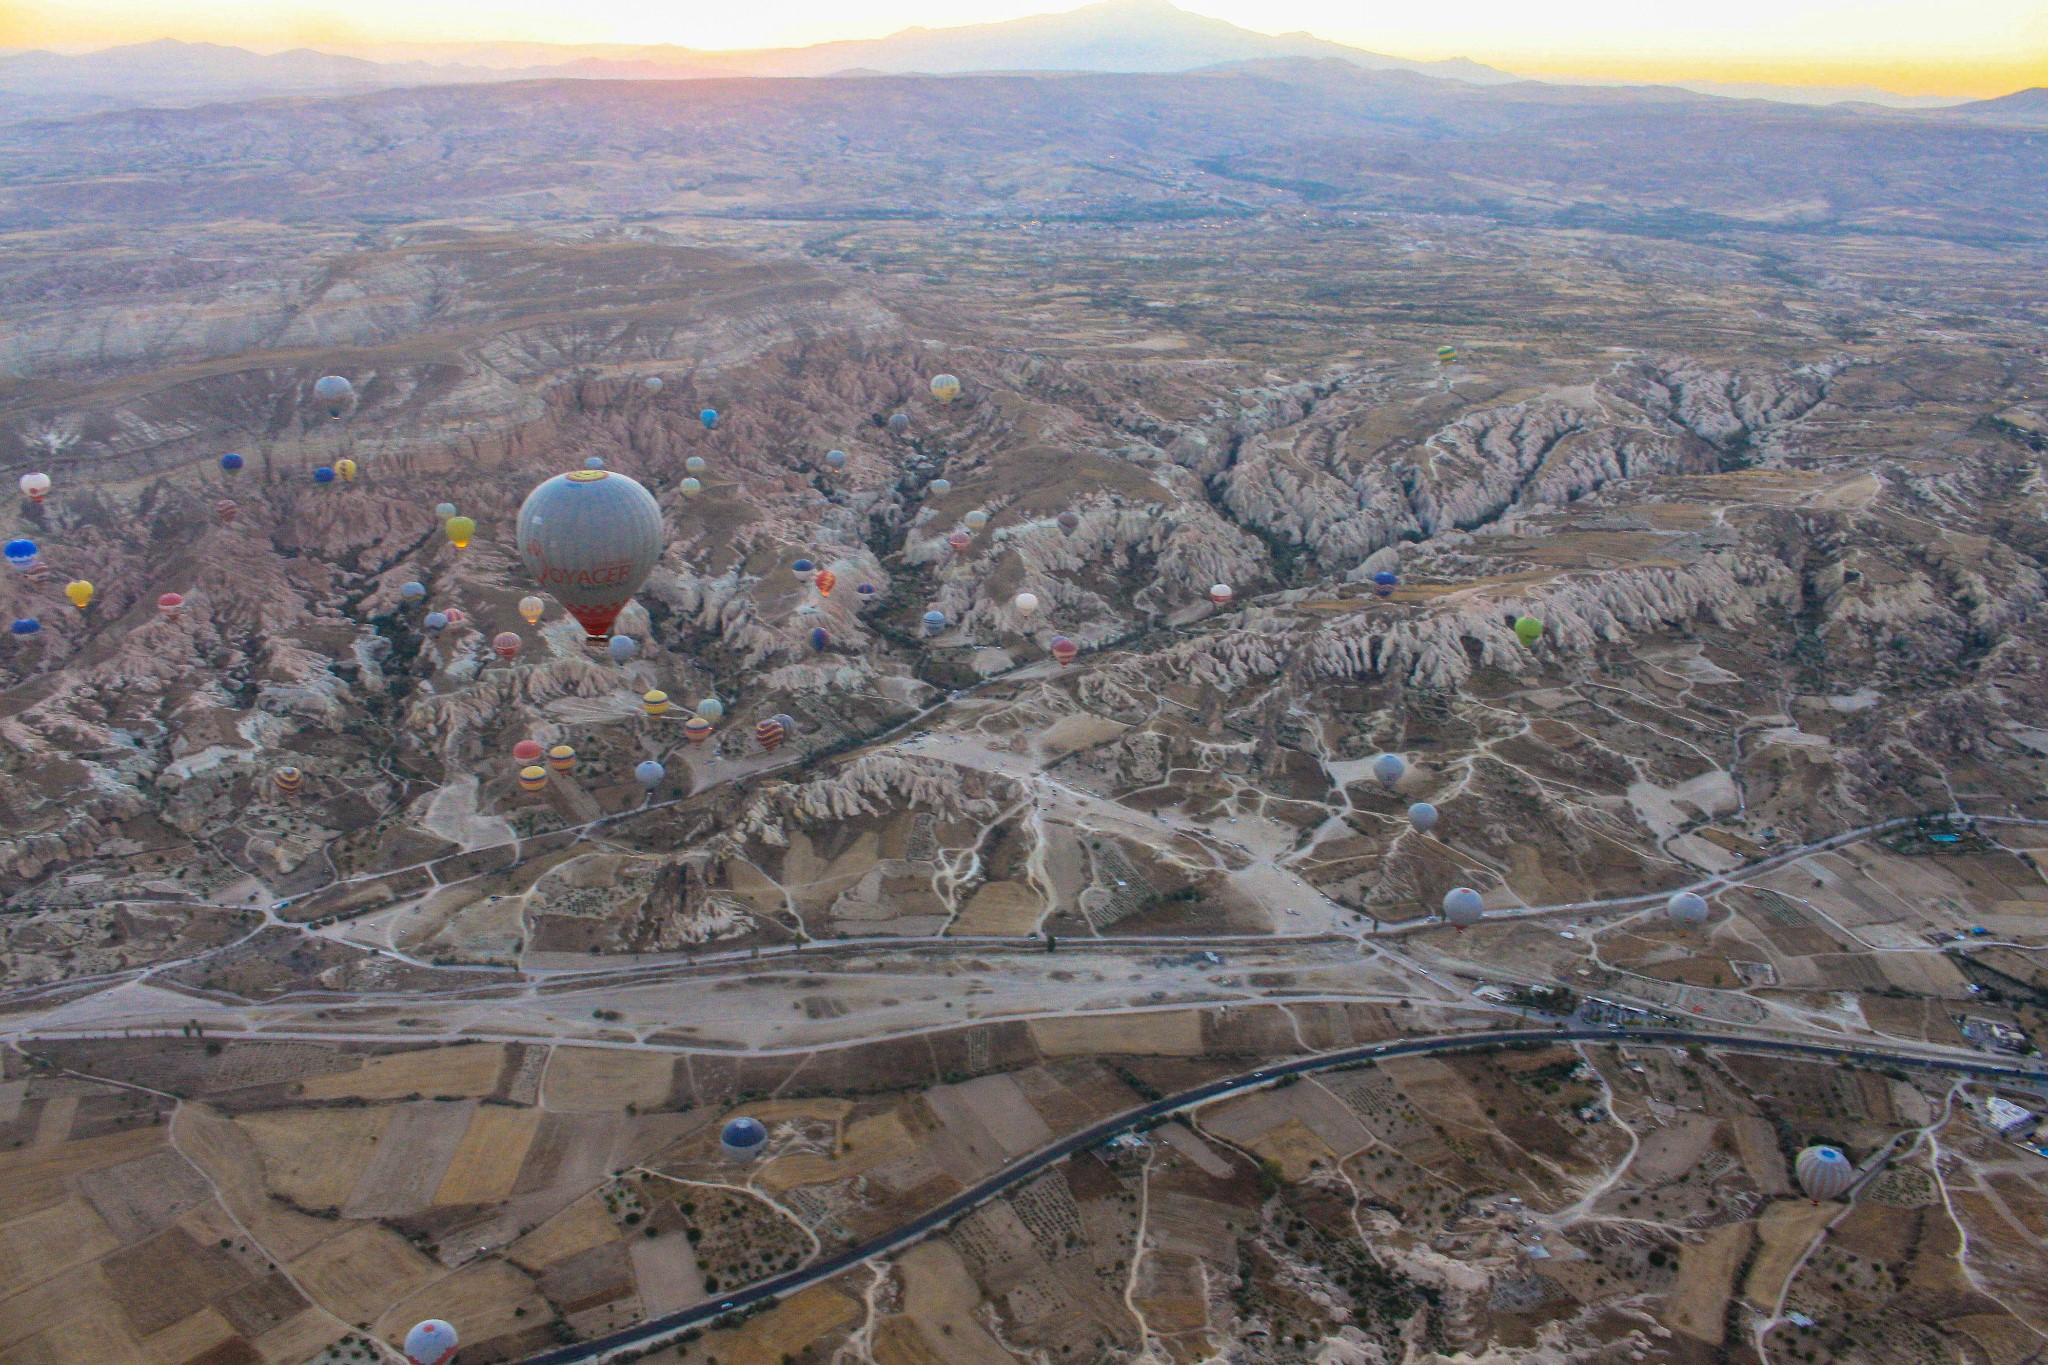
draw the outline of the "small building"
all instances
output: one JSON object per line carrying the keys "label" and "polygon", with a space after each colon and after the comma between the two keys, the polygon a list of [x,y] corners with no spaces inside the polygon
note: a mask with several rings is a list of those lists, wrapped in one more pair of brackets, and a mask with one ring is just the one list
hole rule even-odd
{"label": "small building", "polygon": [[1966,1016],[1961,1023],[1961,1030],[1968,1041],[1981,1049],[2013,1055],[2025,1055],[2029,1050],[2029,1041],[2025,1033],[2009,1024],[1979,1016]]}
{"label": "small building", "polygon": [[1985,1122],[1995,1131],[2006,1138],[2017,1138],[2032,1131],[2039,1120],[2034,1113],[2002,1097],[1993,1095],[1985,1100],[1982,1111]]}

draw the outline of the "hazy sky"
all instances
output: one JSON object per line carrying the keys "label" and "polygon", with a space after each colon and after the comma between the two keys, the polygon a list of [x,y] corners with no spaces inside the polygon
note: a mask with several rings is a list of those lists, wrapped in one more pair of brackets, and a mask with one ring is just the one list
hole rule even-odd
{"label": "hazy sky", "polygon": [[[1474,0],[1362,4],[1355,0],[1188,0],[1184,7],[1266,32],[1301,31],[1409,58],[1468,56],[1532,74],[1879,84],[1909,93],[1989,94],[2048,82],[2048,0]],[[333,46],[397,40],[674,43],[699,48],[778,46],[884,34],[910,25],[951,26],[1074,7],[1059,0],[763,0],[741,5],[669,0],[351,0],[0,0],[0,45],[82,47],[168,36],[270,48],[293,45]]]}

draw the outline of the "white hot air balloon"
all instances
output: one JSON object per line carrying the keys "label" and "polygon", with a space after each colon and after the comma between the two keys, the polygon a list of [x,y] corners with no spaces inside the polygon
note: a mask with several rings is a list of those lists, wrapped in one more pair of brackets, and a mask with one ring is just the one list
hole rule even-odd
{"label": "white hot air balloon", "polygon": [[644,788],[651,792],[660,785],[665,776],[665,768],[661,763],[648,759],[635,767],[635,778]]}
{"label": "white hot air balloon", "polygon": [[19,477],[19,486],[24,495],[32,502],[41,503],[52,487],[52,481],[48,473],[32,472]]}
{"label": "white hot air balloon", "polygon": [[1458,887],[1448,892],[1443,899],[1444,918],[1452,924],[1461,928],[1480,922],[1484,914],[1483,901],[1479,894],[1470,888]]}
{"label": "white hot air balloon", "polygon": [[1411,805],[1408,811],[1408,817],[1411,827],[1418,833],[1426,834],[1435,827],[1439,819],[1439,811],[1428,802],[1418,802]]}
{"label": "white hot air balloon", "polygon": [[1397,785],[1406,774],[1408,765],[1399,755],[1391,753],[1382,753],[1373,759],[1371,769],[1374,776],[1383,786],[1391,788]]}
{"label": "white hot air balloon", "polygon": [[406,1334],[403,1348],[410,1365],[443,1365],[453,1357],[459,1347],[459,1338],[455,1328],[446,1321],[430,1319],[414,1325]]}
{"label": "white hot air balloon", "polygon": [[1213,602],[1218,606],[1227,605],[1232,599],[1234,595],[1233,589],[1228,584],[1218,583],[1210,587],[1209,594]]}
{"label": "white hot air balloon", "polygon": [[605,646],[615,620],[642,584],[662,552],[665,536],[659,504],[639,482],[615,471],[580,469],[545,480],[528,495],[517,518],[517,542],[526,568],[543,590],[551,593],[584,628],[591,647]]}
{"label": "white hot air balloon", "polygon": [[1014,605],[1019,615],[1027,618],[1036,614],[1040,606],[1040,600],[1035,594],[1028,592],[1019,592],[1014,599]]}
{"label": "white hot air balloon", "polygon": [[1709,903],[1697,893],[1687,891],[1674,894],[1667,900],[1666,913],[1671,920],[1682,925],[1695,926],[1704,922],[1709,914]]}
{"label": "white hot air balloon", "polygon": [[1840,1149],[1829,1145],[1814,1145],[1801,1150],[1795,1161],[1795,1176],[1801,1188],[1815,1203],[1838,1198],[1847,1193],[1855,1181],[1857,1173],[1854,1166]]}

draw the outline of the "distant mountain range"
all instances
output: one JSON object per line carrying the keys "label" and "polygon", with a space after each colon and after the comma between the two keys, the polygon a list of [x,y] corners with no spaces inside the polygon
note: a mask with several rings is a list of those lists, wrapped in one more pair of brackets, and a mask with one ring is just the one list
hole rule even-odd
{"label": "distant mountain range", "polygon": [[[1466,59],[1412,62],[1299,33],[1269,35],[1180,9],[1165,0],[1102,0],[1075,10],[1002,22],[940,29],[911,28],[886,37],[781,49],[705,51],[667,45],[389,44],[340,53],[307,49],[261,54],[236,47],[165,40],[75,55],[36,51],[0,57],[0,119],[64,117],[110,109],[422,86],[565,78],[635,80],[1000,72],[1165,73],[1276,59],[1326,59],[1373,71],[1402,71],[1477,85],[1500,85],[1522,78]],[[1695,83],[1680,86],[1701,94],[1813,104],[1860,102],[1900,107],[1925,107],[1956,102],[1901,97],[1881,90]],[[2043,122],[2044,91],[2030,91],[1961,108],[2003,122]]]}

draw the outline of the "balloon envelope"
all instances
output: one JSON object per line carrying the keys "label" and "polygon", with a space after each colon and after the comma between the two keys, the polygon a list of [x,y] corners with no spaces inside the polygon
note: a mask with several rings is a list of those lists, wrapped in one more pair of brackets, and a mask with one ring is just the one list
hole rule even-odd
{"label": "balloon envelope", "polygon": [[985,526],[989,519],[987,513],[977,509],[969,512],[962,518],[968,529],[978,530]]}
{"label": "balloon envelope", "polygon": [[825,460],[828,467],[834,470],[843,469],[847,462],[847,456],[845,452],[840,450],[832,450],[827,453]]}
{"label": "balloon envelope", "polygon": [[721,701],[715,697],[707,697],[699,701],[695,709],[697,715],[709,721],[715,722],[723,717],[725,709]]}
{"label": "balloon envelope", "polygon": [[707,467],[707,462],[703,457],[694,455],[687,458],[685,462],[686,471],[693,473],[702,473]]}
{"label": "balloon envelope", "polygon": [[878,590],[874,584],[863,582],[857,586],[856,593],[864,599],[870,599],[875,596]]}
{"label": "balloon envelope", "polygon": [[578,470],[551,478],[532,490],[522,506],[517,521],[517,541],[526,567],[543,590],[552,593],[583,626],[590,641],[602,639],[660,557],[665,538],[659,504],[643,486],[627,476],[611,471]]}
{"label": "balloon envelope", "polygon": [[900,411],[889,416],[887,425],[892,432],[900,434],[908,429],[909,421],[908,416]]}
{"label": "balloon envelope", "polygon": [[549,749],[547,755],[547,764],[557,772],[569,772],[573,766],[575,759],[575,751],[570,745],[560,744]]}
{"label": "balloon envelope", "polygon": [[828,569],[822,569],[817,572],[813,581],[821,597],[828,597],[837,581],[836,573]]}
{"label": "balloon envelope", "polygon": [[671,702],[667,693],[659,689],[653,689],[644,694],[642,700],[643,708],[649,716],[660,716],[670,709]]}
{"label": "balloon envelope", "polygon": [[799,575],[807,575],[815,572],[815,565],[813,561],[807,558],[799,558],[792,563],[792,570]]}
{"label": "balloon envelope", "polygon": [[719,414],[715,409],[705,408],[700,413],[700,421],[706,430],[714,429],[719,422]]}
{"label": "balloon envelope", "polygon": [[442,1365],[452,1357],[458,1348],[459,1340],[456,1329],[445,1321],[430,1319],[417,1324],[408,1331],[404,1344],[404,1351],[411,1365]]}
{"label": "balloon envelope", "polygon": [[946,618],[943,612],[934,609],[926,612],[922,618],[924,626],[929,630],[938,630],[946,624]]}
{"label": "balloon envelope", "polygon": [[353,392],[352,384],[347,378],[336,375],[328,375],[317,380],[314,389],[316,397],[331,404],[346,401]]}
{"label": "balloon envelope", "polygon": [[763,750],[772,752],[780,746],[786,736],[786,730],[774,717],[757,722],[755,733],[757,742]]}
{"label": "balloon envelope", "polygon": [[1026,617],[1036,614],[1040,606],[1040,600],[1035,594],[1028,592],[1020,592],[1015,596],[1013,604],[1020,615]]}
{"label": "balloon envelope", "polygon": [[545,752],[543,746],[536,741],[529,739],[517,742],[512,749],[513,758],[523,765],[530,764],[540,760]]}
{"label": "balloon envelope", "polygon": [[1460,887],[1452,890],[1445,895],[1443,902],[1444,917],[1453,924],[1462,927],[1477,923],[1483,918],[1484,911],[1483,902],[1479,894],[1472,889]]}
{"label": "balloon envelope", "polygon": [[683,730],[686,738],[693,744],[701,744],[708,740],[713,732],[714,728],[711,722],[699,716],[692,716],[684,722]]}
{"label": "balloon envelope", "polygon": [[542,599],[532,594],[522,598],[518,605],[519,614],[530,624],[537,623],[544,613],[545,605]]}
{"label": "balloon envelope", "polygon": [[181,612],[185,600],[182,595],[174,592],[161,594],[157,601],[159,611],[165,615],[175,617]]}
{"label": "balloon envelope", "polygon": [[1683,925],[1697,925],[1707,920],[1710,910],[1708,902],[1695,892],[1679,892],[1669,898],[1666,908],[1668,916],[1673,920]]}
{"label": "balloon envelope", "polygon": [[494,651],[500,659],[509,660],[516,656],[523,643],[521,637],[514,632],[506,631],[495,635],[492,642]]}
{"label": "balloon envelope", "polygon": [[1374,758],[1371,766],[1374,777],[1385,786],[1391,787],[1397,784],[1407,771],[1407,763],[1397,754],[1383,753]]}
{"label": "balloon envelope", "polygon": [[1219,583],[1212,585],[1210,592],[1211,600],[1219,606],[1228,603],[1234,596],[1233,590],[1229,585]]}
{"label": "balloon envelope", "polygon": [[546,768],[536,765],[530,765],[521,769],[518,775],[518,783],[522,790],[530,792],[537,792],[545,789],[547,778]]}
{"label": "balloon envelope", "polygon": [[1067,637],[1061,636],[1054,639],[1050,645],[1050,653],[1061,666],[1069,665],[1078,655],[1079,650],[1077,645]]}
{"label": "balloon envelope", "polygon": [[402,585],[400,592],[402,598],[409,601],[415,601],[424,597],[426,590],[423,584],[416,581],[410,581]]}
{"label": "balloon envelope", "polygon": [[313,471],[313,478],[316,484],[325,484],[332,483],[336,478],[336,470],[328,466],[320,466]]}
{"label": "balloon envelope", "polygon": [[423,623],[427,630],[437,632],[447,627],[450,622],[448,615],[442,612],[433,612],[426,616]]}
{"label": "balloon envelope", "polygon": [[1541,639],[1544,627],[1540,620],[1531,616],[1521,616],[1514,622],[1514,630],[1519,640],[1526,646],[1532,647]]}
{"label": "balloon envelope", "polygon": [[636,640],[629,636],[612,635],[607,644],[607,652],[614,662],[622,664],[633,658],[638,653],[638,645]]}
{"label": "balloon envelope", "polygon": [[764,1127],[758,1120],[748,1117],[740,1117],[732,1120],[722,1129],[720,1140],[722,1149],[735,1159],[746,1160],[757,1154],[768,1138]]}
{"label": "balloon envelope", "polygon": [[240,454],[230,453],[221,456],[219,462],[220,468],[227,472],[233,472],[241,470],[245,463],[244,459]]}
{"label": "balloon envelope", "polygon": [[335,469],[343,481],[353,481],[358,471],[357,463],[351,459],[344,458],[336,462]]}
{"label": "balloon envelope", "polygon": [[224,523],[232,523],[239,505],[231,499],[220,499],[215,502],[214,507],[217,518]]}
{"label": "balloon envelope", "polygon": [[658,762],[648,759],[636,766],[634,773],[636,780],[645,788],[650,791],[659,786],[665,776],[665,768]]}
{"label": "balloon envelope", "polygon": [[11,632],[16,636],[29,636],[38,633],[41,628],[39,620],[32,617],[16,618],[12,623]]}
{"label": "balloon envelope", "polygon": [[825,650],[829,641],[828,632],[822,627],[816,627],[811,630],[809,638],[813,650],[821,652]]}
{"label": "balloon envelope", "polygon": [[933,396],[943,403],[949,403],[959,396],[961,389],[960,380],[949,374],[941,374],[934,377],[930,382],[930,390]]}
{"label": "balloon envelope", "polygon": [[448,519],[444,528],[449,540],[458,549],[466,548],[475,534],[476,527],[474,521],[470,518],[458,515]]}
{"label": "balloon envelope", "polygon": [[1080,526],[1080,518],[1078,514],[1070,510],[1060,513],[1057,519],[1057,524],[1064,533],[1070,535]]}
{"label": "balloon envelope", "polygon": [[1801,1150],[1795,1160],[1795,1175],[1801,1188],[1814,1201],[1831,1200],[1848,1192],[1856,1177],[1856,1169],[1840,1149],[1826,1145],[1814,1145]]}
{"label": "balloon envelope", "polygon": [[664,381],[659,377],[648,377],[644,382],[645,389],[651,393],[659,393],[664,386]]}
{"label": "balloon envelope", "polygon": [[931,479],[928,486],[931,493],[938,495],[943,495],[949,492],[952,486],[950,480],[943,477]]}
{"label": "balloon envelope", "polygon": [[1434,806],[1426,802],[1419,802],[1411,805],[1408,812],[1408,818],[1412,828],[1419,833],[1428,833],[1438,823],[1439,813]]}
{"label": "balloon envelope", "polygon": [[701,493],[703,485],[700,480],[693,477],[686,477],[679,486],[686,497],[694,497]]}
{"label": "balloon envelope", "polygon": [[83,610],[95,596],[95,586],[87,580],[77,580],[67,584],[64,591],[68,599],[76,608]]}
{"label": "balloon envelope", "polygon": [[4,555],[8,562],[17,568],[25,566],[36,559],[40,547],[32,540],[21,537],[7,541],[4,547]]}
{"label": "balloon envelope", "polygon": [[965,529],[957,529],[948,535],[947,540],[949,546],[956,552],[963,551],[971,544],[972,537]]}
{"label": "balloon envelope", "polygon": [[50,490],[53,480],[45,473],[33,472],[20,476],[19,485],[23,493],[33,502],[41,502]]}
{"label": "balloon envelope", "polygon": [[435,514],[438,519],[444,522],[457,515],[458,508],[453,503],[443,502],[436,505]]}
{"label": "balloon envelope", "polygon": [[586,457],[583,468],[595,470],[601,470],[606,468],[606,463],[602,457],[596,456]]}

